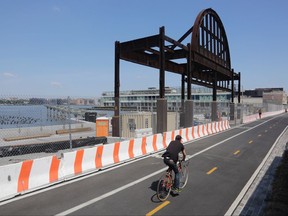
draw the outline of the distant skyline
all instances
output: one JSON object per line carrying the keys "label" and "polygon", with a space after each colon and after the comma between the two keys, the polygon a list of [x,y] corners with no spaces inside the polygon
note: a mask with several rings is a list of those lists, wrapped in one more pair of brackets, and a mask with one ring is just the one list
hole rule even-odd
{"label": "distant skyline", "polygon": [[[211,8],[216,11],[223,23],[228,38],[232,67],[237,72],[241,72],[241,85],[244,90],[259,88],[283,88],[288,92],[288,73],[286,68],[288,44],[288,20],[287,16],[288,0],[267,1],[259,0],[182,0],[175,1],[169,0],[148,0],[144,1],[126,0],[24,0],[0,0],[0,95],[20,95],[50,97],[100,97],[103,91],[114,91],[114,44],[116,40],[122,42],[157,34],[161,26],[165,26],[165,34],[177,41],[193,24],[199,12],[204,9]],[[159,88],[159,71],[154,69],[120,60],[120,91],[144,89],[151,87]],[[179,87],[181,76],[166,72],[165,85],[172,87]]]}

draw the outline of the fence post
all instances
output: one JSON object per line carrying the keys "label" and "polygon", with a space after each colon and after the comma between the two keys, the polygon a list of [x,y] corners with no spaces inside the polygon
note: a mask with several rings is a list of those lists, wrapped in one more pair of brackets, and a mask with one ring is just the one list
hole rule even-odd
{"label": "fence post", "polygon": [[72,141],[71,126],[71,117],[70,102],[70,98],[69,95],[67,100],[68,102],[68,117],[69,131],[69,137],[70,149],[72,149]]}

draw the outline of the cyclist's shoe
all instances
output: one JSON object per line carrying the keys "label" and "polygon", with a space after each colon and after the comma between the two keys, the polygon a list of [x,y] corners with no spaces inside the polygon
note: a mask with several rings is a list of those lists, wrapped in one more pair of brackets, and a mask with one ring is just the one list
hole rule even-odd
{"label": "cyclist's shoe", "polygon": [[172,192],[176,194],[178,194],[182,191],[178,188],[172,187]]}

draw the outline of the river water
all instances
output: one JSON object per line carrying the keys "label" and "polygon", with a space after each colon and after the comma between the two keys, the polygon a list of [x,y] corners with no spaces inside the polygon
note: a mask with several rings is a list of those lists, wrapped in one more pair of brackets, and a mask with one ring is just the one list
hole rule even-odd
{"label": "river water", "polygon": [[[9,128],[16,128],[36,126],[44,126],[55,125],[68,124],[69,120],[66,116],[62,115],[58,115],[56,120],[56,118],[50,116],[47,108],[43,105],[0,105],[0,129]],[[99,115],[110,117],[113,113],[110,111],[99,111],[95,110]],[[91,109],[93,106],[71,106],[71,108],[83,108],[87,109],[87,108]],[[73,124],[73,123],[77,121],[69,121]],[[70,116],[73,117],[75,116]]]}

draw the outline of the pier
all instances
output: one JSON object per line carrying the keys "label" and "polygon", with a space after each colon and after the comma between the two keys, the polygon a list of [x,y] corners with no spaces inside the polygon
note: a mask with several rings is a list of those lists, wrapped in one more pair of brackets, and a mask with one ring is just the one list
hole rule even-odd
{"label": "pier", "polygon": [[[74,115],[75,118],[85,119],[85,114],[88,113],[94,113],[97,111],[93,111],[86,109],[72,108],[68,106],[64,105],[55,105],[57,106],[51,105],[45,105],[45,106],[47,109],[47,116],[51,118],[58,118],[56,119],[63,118],[69,118],[69,113],[70,115]],[[70,116],[70,117],[74,117],[72,116]]]}

